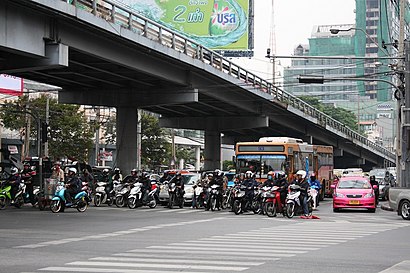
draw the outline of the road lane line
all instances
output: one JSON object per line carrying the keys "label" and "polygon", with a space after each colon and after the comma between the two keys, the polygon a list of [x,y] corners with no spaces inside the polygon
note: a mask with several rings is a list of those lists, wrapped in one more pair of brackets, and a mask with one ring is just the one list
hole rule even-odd
{"label": "road lane line", "polygon": [[206,270],[229,271],[242,271],[247,269],[250,267],[221,266],[195,265],[184,265],[180,264],[176,265],[170,264],[163,264],[153,263],[155,264],[147,263],[135,263],[127,262],[129,263],[124,262],[120,263],[121,262],[102,262],[80,261],[73,262],[67,263],[67,265],[82,266],[95,266],[120,267],[143,268],[155,268],[160,269],[158,268],[169,269],[179,269],[179,270],[183,269]]}
{"label": "road lane line", "polygon": [[[225,248],[209,247],[204,247],[198,246],[193,247],[173,246],[149,246],[148,249],[162,249],[183,250],[209,250],[214,251],[212,250],[221,251],[227,251],[231,253],[244,252],[249,252],[249,249],[238,249],[234,247],[229,248],[229,247]],[[269,250],[265,249],[261,250],[252,250],[252,253],[261,253],[262,255],[265,253],[280,253],[295,254],[299,254],[306,253],[306,251],[292,250],[270,249]]]}
{"label": "road lane line", "polygon": [[[167,254],[172,253],[179,253],[180,255],[185,254],[183,255],[196,254],[206,255],[203,250],[198,251],[196,250],[191,250],[171,249],[135,249],[137,250],[132,250],[128,252],[135,253],[163,253]],[[277,257],[291,257],[295,256],[294,254],[274,253],[264,253],[263,256],[266,257]],[[230,253],[228,254],[233,254],[236,256],[251,256],[262,257],[261,253],[252,253],[236,252],[234,253]],[[211,251],[213,252],[209,254],[227,255],[227,251]]]}
{"label": "road lane line", "polygon": [[[223,247],[245,248],[252,249],[264,249],[276,249],[287,250],[292,249],[290,250],[296,249],[306,251],[307,251],[317,250],[321,248],[314,247],[298,246],[297,247],[292,244],[288,244],[287,246],[277,246],[273,244],[269,245],[260,245],[238,244],[233,244],[234,242],[229,243],[231,244],[223,244]],[[210,247],[214,247],[217,245],[212,242],[205,244],[200,242],[196,242],[194,243],[173,243],[169,245],[176,246],[193,246]]]}
{"label": "road lane line", "polygon": [[263,262],[247,262],[229,261],[207,260],[184,259],[165,259],[162,255],[160,259],[156,258],[141,258],[137,257],[133,258],[129,257],[95,257],[88,260],[95,261],[115,261],[138,262],[142,262],[163,263],[167,263],[188,264],[202,264],[207,265],[205,264],[218,265],[226,265],[249,266],[258,266],[264,264]]}
{"label": "road lane line", "polygon": [[[210,253],[205,253],[201,252],[199,256],[192,255],[191,257],[196,259],[222,261],[229,261],[236,262],[239,256],[229,256],[229,254],[219,255],[214,254],[214,252]],[[112,256],[130,257],[143,258],[143,257],[148,258],[152,258],[154,254],[146,253],[117,253]],[[265,262],[266,261],[273,261],[278,260],[281,258],[263,257],[246,257],[241,256],[240,259],[242,261],[244,260],[254,262],[261,261]],[[175,253],[171,255],[168,251],[161,254],[161,258],[176,259],[180,259],[181,257],[180,252]],[[190,253],[184,253],[185,257],[189,256]]]}
{"label": "road lane line", "polygon": [[[103,273],[175,273],[178,271],[149,270],[127,269],[117,269],[111,268],[109,269],[101,268],[79,267],[46,267],[48,268],[43,268],[38,270],[42,271],[61,272],[82,272]],[[184,273],[206,273],[208,272],[200,271],[184,271]]]}

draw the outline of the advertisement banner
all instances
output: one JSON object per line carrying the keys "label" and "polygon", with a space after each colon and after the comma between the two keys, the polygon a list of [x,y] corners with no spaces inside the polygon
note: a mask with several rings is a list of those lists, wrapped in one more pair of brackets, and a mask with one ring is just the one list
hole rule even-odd
{"label": "advertisement banner", "polygon": [[0,93],[17,96],[19,96],[23,95],[23,79],[5,74],[0,74]]}
{"label": "advertisement banner", "polygon": [[208,48],[219,50],[248,50],[249,28],[249,0],[118,0],[147,17],[173,30],[182,34]]}

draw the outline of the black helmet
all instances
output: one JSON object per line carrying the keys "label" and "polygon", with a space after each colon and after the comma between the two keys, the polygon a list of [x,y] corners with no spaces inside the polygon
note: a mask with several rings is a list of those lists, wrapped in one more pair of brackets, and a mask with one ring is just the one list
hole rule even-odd
{"label": "black helmet", "polygon": [[372,175],[368,178],[370,178],[370,181],[375,181],[376,179],[374,175]]}

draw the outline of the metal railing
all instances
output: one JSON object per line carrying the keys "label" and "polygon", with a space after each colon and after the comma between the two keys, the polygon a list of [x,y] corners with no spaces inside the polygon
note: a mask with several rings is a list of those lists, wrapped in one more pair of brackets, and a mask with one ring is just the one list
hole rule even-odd
{"label": "metal railing", "polygon": [[240,67],[216,52],[176,32],[171,30],[156,22],[145,17],[126,5],[118,3],[114,0],[61,0],[91,13],[108,21],[119,25],[141,35],[205,63],[219,70],[240,80],[242,88],[255,88],[272,95],[272,99],[285,103],[311,117],[315,118],[321,126],[327,129],[331,128],[345,134],[347,139],[352,141],[356,140],[371,149],[378,152],[386,158],[394,162],[396,155],[383,147],[369,140],[364,136],[354,131],[347,127],[342,123],[319,111],[310,105],[298,98],[284,91],[258,76]]}

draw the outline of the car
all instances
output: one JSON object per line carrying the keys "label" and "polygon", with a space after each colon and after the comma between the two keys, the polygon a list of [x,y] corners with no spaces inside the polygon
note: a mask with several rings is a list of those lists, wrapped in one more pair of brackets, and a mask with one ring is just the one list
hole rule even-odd
{"label": "car", "polygon": [[376,210],[376,203],[374,191],[378,187],[376,186],[372,187],[368,178],[364,176],[344,176],[346,177],[341,177],[337,185],[332,185],[333,191],[333,211],[337,212],[342,209],[349,208],[364,208],[374,213]]}
{"label": "car", "polygon": [[[191,205],[194,194],[194,190],[192,186],[201,178],[200,174],[196,173],[188,172],[183,172],[181,173],[184,184],[184,188],[185,192],[184,197],[184,203],[189,203]],[[169,197],[168,192],[168,185],[163,183],[160,187],[160,189],[159,198],[160,202],[164,204],[168,202]]]}

